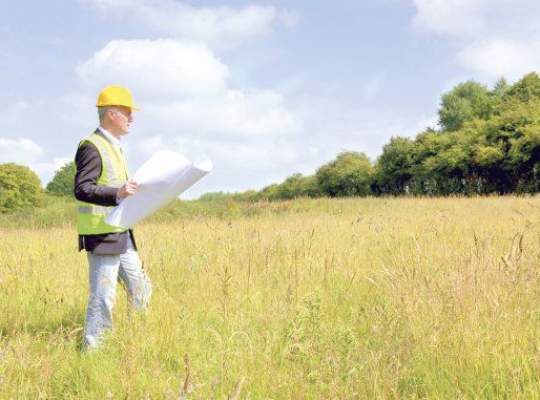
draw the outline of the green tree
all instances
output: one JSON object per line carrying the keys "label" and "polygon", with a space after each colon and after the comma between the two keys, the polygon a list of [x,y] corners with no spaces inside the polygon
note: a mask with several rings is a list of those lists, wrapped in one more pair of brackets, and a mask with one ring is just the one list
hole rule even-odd
{"label": "green tree", "polygon": [[40,179],[30,168],[12,163],[0,164],[0,212],[4,213],[12,211],[22,210],[42,205],[43,201],[43,192]]}
{"label": "green tree", "polygon": [[289,177],[283,182],[277,186],[275,196],[275,198],[282,199],[291,199],[299,197],[317,197],[321,195],[315,176],[304,176],[300,173],[296,173]]}
{"label": "green tree", "polygon": [[440,152],[449,148],[453,142],[453,138],[450,134],[438,132],[431,130],[419,133],[415,139],[415,143],[412,156],[413,162],[410,169],[412,177],[410,188],[410,192],[414,194],[437,194],[438,190],[438,177],[436,173],[437,156]]}
{"label": "green tree", "polygon": [[540,159],[540,145],[538,133],[540,129],[540,98],[532,98],[525,102],[518,101],[515,97],[501,104],[497,114],[487,122],[481,133],[481,143],[484,147],[482,152],[477,152],[476,160],[483,162],[484,167],[481,172],[489,192],[506,193],[517,191],[525,191],[529,192],[537,190],[537,175]]}
{"label": "green tree", "polygon": [[323,193],[320,187],[319,187],[317,179],[315,175],[311,175],[309,176],[303,176],[299,184],[299,191],[300,191],[299,195],[303,197],[307,197],[314,198],[323,196]]}
{"label": "green tree", "polygon": [[356,152],[344,152],[339,154],[335,160],[319,168],[316,173],[316,178],[319,186],[322,192],[331,197],[342,196],[365,196],[372,193],[371,186],[373,178],[373,168],[369,159],[365,154]]}
{"label": "green tree", "polygon": [[266,200],[270,201],[279,199],[279,184],[271,184],[271,185],[264,187],[260,193],[260,197],[262,200]]}
{"label": "green tree", "polygon": [[439,123],[443,131],[454,131],[460,129],[466,121],[469,121],[475,118],[488,119],[493,112],[495,104],[494,97],[485,86],[473,81],[468,81],[458,85],[448,93],[443,94],[442,98],[441,107],[439,111]]}
{"label": "green tree", "polygon": [[513,97],[523,102],[527,102],[531,100],[540,98],[540,76],[536,72],[532,72],[524,76],[521,80],[520,80],[513,85],[511,87],[507,92],[507,97]]}
{"label": "green tree", "polygon": [[376,192],[388,194],[401,194],[406,193],[409,189],[409,184],[413,176],[412,171],[414,160],[414,148],[415,144],[412,139],[400,137],[392,137],[389,144],[384,145],[382,154],[377,161],[375,169]]}
{"label": "green tree", "polygon": [[424,172],[431,183],[431,194],[444,195],[448,195],[454,193],[467,193],[467,178],[469,171],[471,156],[470,148],[455,141],[447,148],[438,152],[437,154],[424,160]]}
{"label": "green tree", "polygon": [[506,96],[509,91],[510,91],[511,87],[506,80],[507,79],[501,78],[496,82],[492,91],[491,92],[492,95],[498,98],[502,98]]}
{"label": "green tree", "polygon": [[277,192],[277,197],[280,199],[292,199],[300,196],[301,190],[301,184],[303,176],[299,172],[289,177],[283,182],[278,185]]}
{"label": "green tree", "polygon": [[47,193],[55,195],[68,196],[73,196],[74,188],[74,182],[76,171],[76,166],[74,162],[69,162],[64,165],[58,170],[56,172],[52,180],[47,184],[46,189]]}
{"label": "green tree", "polygon": [[490,92],[492,99],[493,113],[496,113],[501,104],[508,98],[508,94],[511,88],[511,87],[506,80],[507,79],[501,78],[495,84],[493,88]]}

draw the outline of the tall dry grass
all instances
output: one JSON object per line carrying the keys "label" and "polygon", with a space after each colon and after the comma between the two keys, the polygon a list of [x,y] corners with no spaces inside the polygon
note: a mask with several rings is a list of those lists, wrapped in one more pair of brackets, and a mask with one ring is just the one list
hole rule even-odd
{"label": "tall dry grass", "polygon": [[206,399],[210,398],[295,399],[540,398],[540,204],[536,198],[298,200],[286,203],[245,206],[229,204],[230,212],[203,214],[183,218],[172,213],[155,217],[136,228],[140,253],[155,289],[148,315],[128,314],[125,296],[119,287],[114,330],[101,351],[86,356],[79,353],[87,291],[87,264],[84,254],[77,253],[75,229],[71,223],[0,225],[0,399]]}

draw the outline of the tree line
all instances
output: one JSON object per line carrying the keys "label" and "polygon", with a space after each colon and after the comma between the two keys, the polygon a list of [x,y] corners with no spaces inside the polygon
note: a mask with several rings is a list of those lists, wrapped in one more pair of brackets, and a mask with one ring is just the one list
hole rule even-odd
{"label": "tree line", "polygon": [[460,83],[442,96],[438,116],[438,127],[428,127],[414,138],[395,136],[383,147],[382,153],[373,164],[364,153],[350,151],[339,154],[336,159],[322,166],[312,176],[294,174],[280,183],[271,185],[260,190],[229,194],[220,192],[203,195],[202,200],[229,197],[238,200],[254,201],[326,196],[331,197],[396,195],[426,195],[430,196],[537,193],[540,187],[540,76],[534,72],[526,75],[511,86],[502,78],[491,88],[474,81]]}
{"label": "tree line", "polygon": [[[301,197],[324,197],[403,195],[479,195],[484,194],[535,193],[540,190],[540,76],[533,71],[511,85],[501,78],[492,88],[474,81],[465,81],[442,95],[438,115],[438,127],[428,127],[414,138],[394,136],[383,147],[381,155],[373,163],[364,153],[352,151],[342,152],[332,161],[323,165],[312,175],[293,174],[280,183],[270,185],[259,191],[253,190],[237,193],[213,192],[201,196],[201,201],[228,198],[241,201],[277,200]],[[8,163],[0,165],[0,212],[36,206],[43,203],[43,190],[36,174],[27,167]],[[44,191],[53,195],[72,196],[75,171],[74,163],[68,163],[58,170]]]}
{"label": "tree line", "polygon": [[0,213],[4,213],[42,206],[46,203],[47,198],[46,194],[57,196],[73,196],[73,191],[76,168],[74,162],[69,162],[56,171],[54,178],[49,182],[44,190],[40,179],[37,174],[28,167],[14,163],[6,163],[0,164]]}

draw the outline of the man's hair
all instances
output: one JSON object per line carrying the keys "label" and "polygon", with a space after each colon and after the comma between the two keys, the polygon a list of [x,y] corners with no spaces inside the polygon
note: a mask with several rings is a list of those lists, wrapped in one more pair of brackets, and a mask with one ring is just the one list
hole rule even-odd
{"label": "man's hair", "polygon": [[116,106],[101,106],[103,107],[98,107],[98,115],[100,123],[102,123],[108,111],[117,111],[120,109]]}
{"label": "man's hair", "polygon": [[98,107],[98,112],[99,122],[101,123],[103,122],[108,111],[112,109],[112,107],[108,106],[101,106],[103,107]]}

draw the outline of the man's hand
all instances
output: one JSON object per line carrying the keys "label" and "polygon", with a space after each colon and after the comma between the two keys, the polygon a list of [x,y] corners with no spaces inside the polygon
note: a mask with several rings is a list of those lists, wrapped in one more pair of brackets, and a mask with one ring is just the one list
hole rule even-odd
{"label": "man's hand", "polygon": [[135,181],[131,180],[128,180],[123,186],[118,189],[117,196],[118,199],[123,199],[129,196],[134,194],[136,192],[138,185]]}

